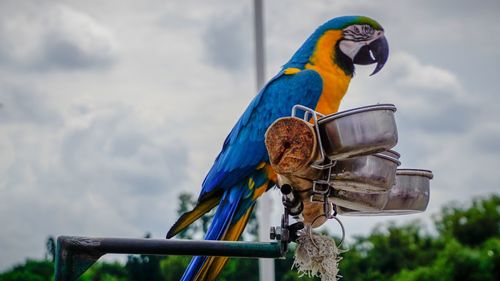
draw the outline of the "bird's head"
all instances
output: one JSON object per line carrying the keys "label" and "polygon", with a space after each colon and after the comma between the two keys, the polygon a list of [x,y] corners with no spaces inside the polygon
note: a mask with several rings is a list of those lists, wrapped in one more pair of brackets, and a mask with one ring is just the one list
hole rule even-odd
{"label": "bird's head", "polygon": [[284,67],[300,68],[309,63],[314,65],[323,64],[330,66],[334,65],[344,71],[346,75],[352,76],[354,72],[354,64],[362,65],[377,64],[372,75],[380,71],[388,59],[389,49],[382,26],[374,20],[370,18],[362,16],[344,16],[332,19],[320,26],[306,41],[292,57],[291,59]]}
{"label": "bird's head", "polygon": [[388,59],[389,51],[389,46],[384,34],[384,30],[380,24],[374,20],[370,18],[362,16],[347,16],[334,19],[324,25],[332,24],[337,28],[342,30],[342,37],[337,43],[335,47],[338,55],[337,60],[343,60],[343,63],[354,68],[354,64],[362,65],[377,64],[371,75],[375,74],[381,70]]}

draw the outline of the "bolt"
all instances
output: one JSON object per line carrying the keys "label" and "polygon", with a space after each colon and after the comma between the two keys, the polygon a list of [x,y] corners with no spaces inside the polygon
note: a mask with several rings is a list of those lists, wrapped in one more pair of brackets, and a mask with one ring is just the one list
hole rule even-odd
{"label": "bolt", "polygon": [[282,239],[282,228],[280,227],[276,227],[275,232],[276,240],[281,241]]}
{"label": "bolt", "polygon": [[276,238],[276,229],[275,227],[271,227],[270,230],[270,238],[271,240],[275,240]]}

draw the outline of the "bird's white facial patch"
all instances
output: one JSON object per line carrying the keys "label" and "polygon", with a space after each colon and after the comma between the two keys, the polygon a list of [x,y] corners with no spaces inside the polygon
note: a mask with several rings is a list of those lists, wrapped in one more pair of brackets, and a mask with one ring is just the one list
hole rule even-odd
{"label": "bird's white facial patch", "polygon": [[342,40],[339,45],[340,50],[346,55],[353,60],[355,55],[359,52],[360,48],[366,43],[362,42],[359,42],[347,40]]}

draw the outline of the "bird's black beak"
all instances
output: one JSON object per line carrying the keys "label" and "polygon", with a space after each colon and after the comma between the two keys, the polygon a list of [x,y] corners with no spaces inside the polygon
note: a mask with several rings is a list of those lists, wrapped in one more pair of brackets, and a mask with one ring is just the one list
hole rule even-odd
{"label": "bird's black beak", "polygon": [[377,63],[376,67],[371,74],[372,76],[378,72],[382,69],[388,58],[389,52],[389,48],[388,43],[385,37],[386,36],[382,36],[377,39],[369,44],[366,45],[361,48],[353,59],[353,63],[363,65],[367,65]]}

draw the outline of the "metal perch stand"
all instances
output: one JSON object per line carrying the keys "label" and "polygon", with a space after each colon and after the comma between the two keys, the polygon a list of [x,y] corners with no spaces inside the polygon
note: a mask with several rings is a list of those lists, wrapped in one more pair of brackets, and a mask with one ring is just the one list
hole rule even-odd
{"label": "metal perch stand", "polygon": [[61,236],[57,238],[55,269],[55,281],[74,281],[96,262],[99,258],[106,254],[131,254],[164,255],[211,256],[237,257],[244,258],[283,258],[288,250],[288,244],[297,239],[297,232],[305,226],[300,222],[289,225],[289,215],[293,215],[297,210],[292,203],[301,202],[296,200],[290,194],[283,202],[285,208],[280,226],[271,228],[270,235],[271,239],[278,241],[269,243],[259,242],[214,241],[200,240],[180,240],[117,238],[98,238],[71,236]]}
{"label": "metal perch stand", "polygon": [[72,281],[77,279],[81,275],[101,257],[106,254],[132,254],[165,255],[216,256],[254,258],[282,258],[286,252],[288,241],[282,240],[280,242],[262,243],[257,242],[209,241],[175,240],[115,238],[98,238],[67,236],[60,236],[57,240],[55,270],[55,281]]}

